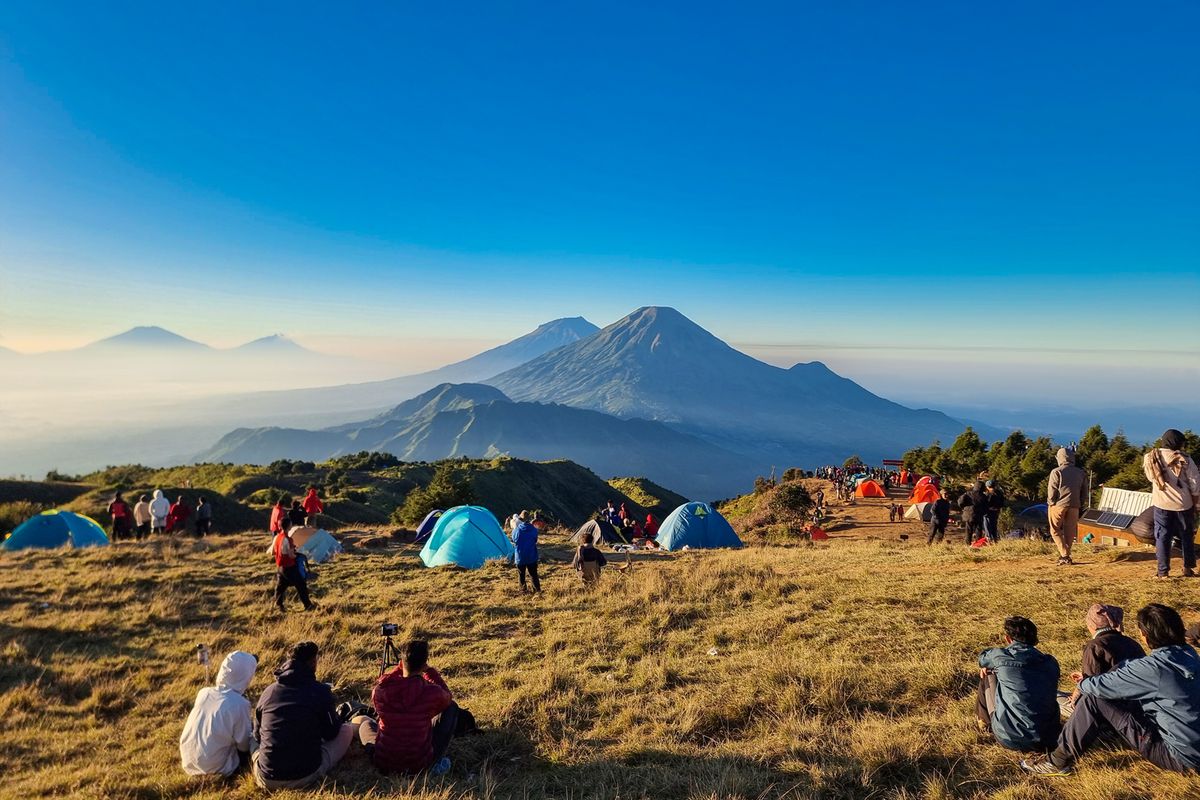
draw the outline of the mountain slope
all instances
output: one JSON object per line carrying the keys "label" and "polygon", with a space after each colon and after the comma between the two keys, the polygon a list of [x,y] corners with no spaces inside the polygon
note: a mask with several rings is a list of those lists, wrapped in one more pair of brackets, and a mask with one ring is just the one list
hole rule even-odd
{"label": "mountain slope", "polygon": [[478,382],[555,349],[593,335],[599,329],[585,319],[577,317],[554,320],[512,341],[462,361],[428,372],[385,380],[311,388],[249,393],[209,399],[188,409],[189,419],[233,419],[251,421],[257,424],[277,424],[281,422],[310,426],[352,421],[418,395],[441,384]]}
{"label": "mountain slope", "polygon": [[725,496],[745,487],[755,477],[755,465],[751,460],[661,424],[644,420],[623,420],[602,413],[556,405],[514,403],[492,387],[477,385],[442,385],[382,415],[359,424],[314,431],[279,428],[239,429],[226,435],[196,460],[262,464],[281,458],[319,460],[363,450],[389,452],[406,461],[430,461],[453,457],[492,457],[503,454],[536,461],[568,458],[602,475],[642,475],[705,500]]}
{"label": "mountain slope", "polygon": [[913,445],[954,438],[964,426],[940,412],[910,409],[879,397],[816,362],[782,369],[759,361],[732,348],[672,308],[642,308],[587,339],[549,353],[487,380],[515,400],[559,403],[607,412],[623,417],[641,417],[666,422],[763,459],[785,457],[805,466],[846,455],[852,450],[873,458],[896,454]]}
{"label": "mountain slope", "polygon": [[319,355],[299,344],[292,339],[282,334],[274,334],[250,341],[231,349],[230,353],[246,355],[313,356]]}
{"label": "mountain slope", "polygon": [[96,341],[79,349],[89,351],[111,349],[139,349],[188,351],[193,352],[211,350],[209,346],[189,339],[157,326],[137,326],[119,334]]}

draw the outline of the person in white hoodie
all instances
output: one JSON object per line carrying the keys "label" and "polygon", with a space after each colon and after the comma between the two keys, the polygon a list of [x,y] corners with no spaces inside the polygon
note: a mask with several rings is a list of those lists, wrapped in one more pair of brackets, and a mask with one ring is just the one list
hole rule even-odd
{"label": "person in white hoodie", "polygon": [[160,533],[165,531],[166,525],[166,521],[170,508],[170,503],[164,495],[161,489],[155,489],[153,495],[153,499],[149,506],[151,517],[151,533]]}
{"label": "person in white hoodie", "polygon": [[185,772],[193,776],[211,775],[230,776],[237,771],[252,750],[252,706],[244,694],[256,673],[257,661],[254,656],[242,651],[234,651],[225,658],[220,667],[215,686],[202,688],[198,693],[179,740],[181,763]]}
{"label": "person in white hoodie", "polygon": [[1152,501],[1158,578],[1168,578],[1173,543],[1178,542],[1183,560],[1183,576],[1196,577],[1195,528],[1197,509],[1200,509],[1200,473],[1194,460],[1181,450],[1185,445],[1185,435],[1177,429],[1167,429],[1160,439],[1161,447],[1152,449],[1143,457],[1144,472],[1152,487]]}

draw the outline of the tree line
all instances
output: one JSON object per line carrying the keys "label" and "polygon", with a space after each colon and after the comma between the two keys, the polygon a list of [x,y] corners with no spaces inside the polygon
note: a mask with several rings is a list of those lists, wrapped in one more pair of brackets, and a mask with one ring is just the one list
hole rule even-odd
{"label": "tree line", "polygon": [[[1015,499],[1035,501],[1045,497],[1048,474],[1056,467],[1056,454],[1059,446],[1047,436],[1031,438],[1021,431],[1013,431],[1006,439],[988,444],[971,427],[967,427],[947,449],[937,441],[926,447],[913,448],[904,454],[903,460],[907,469],[923,474],[939,475],[950,482],[966,485],[986,472],[986,477],[997,480],[1006,492]],[[1088,472],[1093,490],[1104,486],[1148,492],[1150,487],[1142,471],[1142,458],[1150,448],[1160,446],[1160,442],[1136,446],[1120,431],[1110,438],[1099,425],[1094,425],[1085,432],[1075,445],[1076,464]],[[1194,454],[1200,452],[1200,436],[1189,429],[1185,434],[1185,451]]]}

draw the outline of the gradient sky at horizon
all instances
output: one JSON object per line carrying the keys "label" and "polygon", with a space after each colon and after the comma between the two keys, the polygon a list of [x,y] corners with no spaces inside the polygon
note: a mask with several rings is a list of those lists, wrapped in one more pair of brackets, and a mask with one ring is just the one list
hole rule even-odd
{"label": "gradient sky at horizon", "polygon": [[949,2],[910,7],[883,3],[630,6],[614,4],[318,5],[113,3],[93,6],[16,2],[0,7],[0,346],[29,351],[73,346],[144,323],[224,346],[281,330],[321,350],[388,357],[401,369],[433,366],[519,335],[551,317],[582,315],[603,326],[640,305],[672,305],[727,340],[771,360],[867,361],[886,381],[887,371],[990,357],[1003,370],[1073,361],[1150,370],[1200,355],[1193,332],[1178,336],[1162,320],[1179,302],[1190,320],[1200,279],[1200,63],[1195,57],[1200,7],[1193,3],[981,6]]}

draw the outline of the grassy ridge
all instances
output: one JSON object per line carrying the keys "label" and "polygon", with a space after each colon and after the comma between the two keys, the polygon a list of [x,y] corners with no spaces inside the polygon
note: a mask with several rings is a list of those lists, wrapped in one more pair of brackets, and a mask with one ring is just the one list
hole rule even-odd
{"label": "grassy ridge", "polygon": [[224,785],[194,785],[178,770],[176,739],[202,675],[190,651],[201,640],[221,654],[236,646],[262,655],[264,664],[249,693],[256,700],[289,643],[311,637],[327,649],[319,671],[340,696],[367,696],[374,674],[378,623],[391,620],[432,637],[435,663],[487,731],[453,746],[454,767],[446,780],[418,781],[376,775],[356,747],[320,790],[276,796],[334,798],[372,794],[401,797],[748,798],[773,797],[1076,799],[1200,796],[1200,779],[1165,774],[1127,753],[1106,752],[1087,758],[1075,779],[1054,782],[1024,777],[1011,754],[980,738],[972,726],[974,657],[995,642],[1004,615],[1024,612],[1040,624],[1045,648],[1073,670],[1086,635],[1081,617],[1097,598],[1133,610],[1152,599],[1172,603],[1194,618],[1198,609],[1190,583],[1145,581],[1152,568],[1141,551],[1082,549],[1079,568],[1056,571],[1047,545],[1014,541],[983,551],[841,538],[813,547],[750,547],[740,551],[651,555],[623,576],[610,570],[599,594],[585,594],[562,563],[568,550],[546,543],[545,595],[531,600],[516,594],[513,570],[496,564],[475,572],[421,569],[414,550],[381,537],[348,536],[349,554],[322,568],[316,591],[320,612],[279,617],[268,606],[271,569],[262,552],[265,536],[247,534],[201,543],[158,542],[89,552],[20,554],[0,560],[0,766],[3,797],[260,797],[246,776]]}

